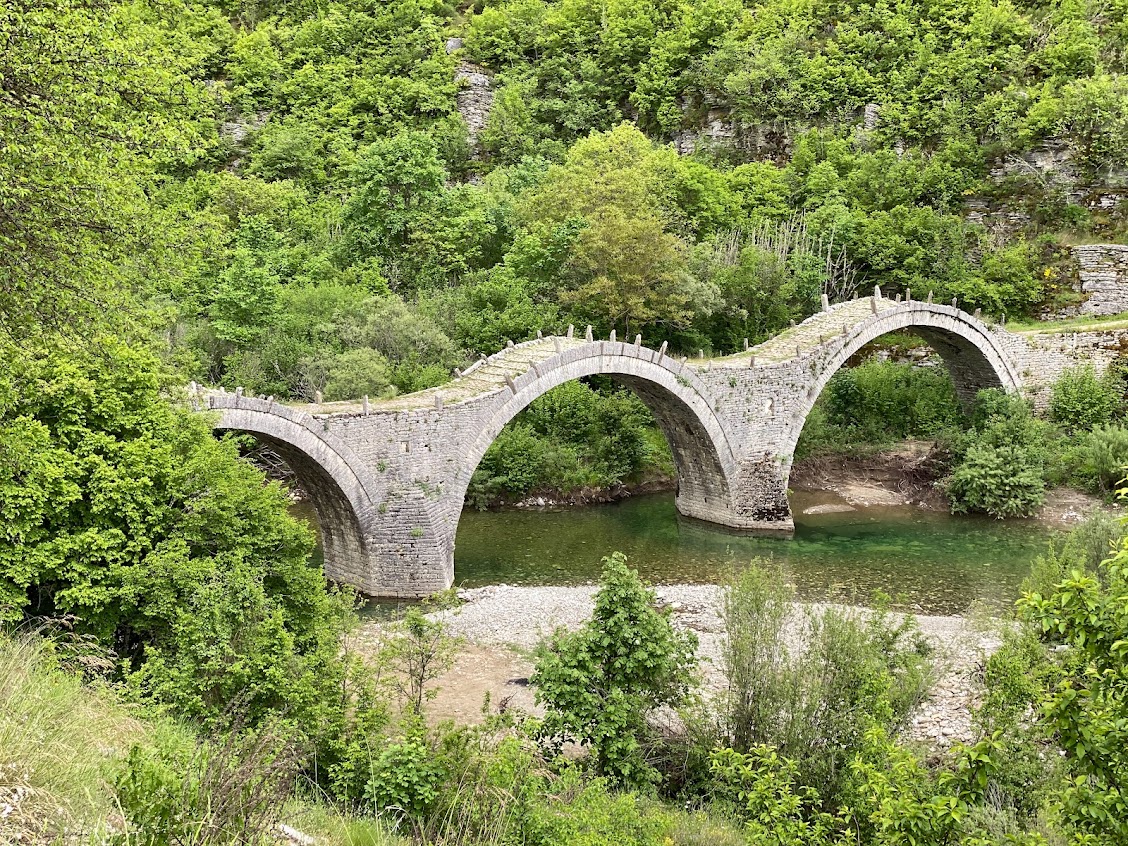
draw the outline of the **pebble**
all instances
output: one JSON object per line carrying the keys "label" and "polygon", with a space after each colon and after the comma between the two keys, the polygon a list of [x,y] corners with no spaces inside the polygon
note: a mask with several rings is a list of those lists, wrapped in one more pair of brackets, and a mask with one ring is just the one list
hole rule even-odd
{"label": "pebble", "polygon": [[[924,703],[916,710],[904,732],[907,738],[931,742],[941,747],[974,740],[971,712],[982,696],[978,668],[1001,643],[999,636],[964,617],[914,615],[921,631],[934,648],[937,679]],[[548,586],[526,587],[502,584],[458,591],[462,603],[457,609],[437,613],[448,621],[452,632],[480,645],[507,645],[529,650],[559,627],[576,629],[590,618],[596,586]],[[722,588],[709,585],[673,585],[655,587],[659,605],[670,610],[676,625],[696,632],[705,687],[719,690],[725,682],[720,668],[724,626],[719,609]],[[802,641],[802,614],[795,614],[784,635],[792,649]],[[849,609],[864,615],[865,609]],[[817,610],[821,605],[806,606]]]}

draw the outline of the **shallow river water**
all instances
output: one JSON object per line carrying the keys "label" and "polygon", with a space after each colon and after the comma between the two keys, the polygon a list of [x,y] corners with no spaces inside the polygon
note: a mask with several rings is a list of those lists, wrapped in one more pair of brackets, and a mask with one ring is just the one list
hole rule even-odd
{"label": "shallow river water", "polygon": [[1036,523],[951,515],[908,507],[867,508],[845,513],[803,515],[804,508],[827,501],[826,495],[795,493],[792,500],[796,529],[793,539],[738,536],[677,516],[672,494],[641,495],[615,504],[575,508],[462,513],[456,543],[456,583],[466,588],[501,583],[521,585],[569,585],[596,581],[602,555],[621,550],[644,577],[657,584],[722,582],[755,557],[771,561],[805,600],[868,603],[876,590],[899,597],[898,606],[929,614],[962,614],[976,599],[996,607],[1013,602],[1034,557],[1045,550],[1049,532]]}
{"label": "shallow river water", "polygon": [[[569,508],[463,512],[456,540],[455,583],[461,587],[493,585],[574,585],[597,581],[602,556],[621,550],[646,579],[657,584],[713,584],[726,580],[756,557],[776,565],[801,599],[868,604],[877,590],[893,595],[899,608],[926,614],[961,614],[976,600],[995,608],[1013,603],[1034,558],[1045,550],[1050,532],[1037,523],[952,515],[908,507],[870,507],[844,513],[803,515],[804,508],[834,500],[834,496],[797,492],[791,497],[796,526],[794,538],[738,536],[677,515],[672,494],[639,495],[614,504]],[[295,506],[295,512],[315,523],[312,507],[305,503]]]}

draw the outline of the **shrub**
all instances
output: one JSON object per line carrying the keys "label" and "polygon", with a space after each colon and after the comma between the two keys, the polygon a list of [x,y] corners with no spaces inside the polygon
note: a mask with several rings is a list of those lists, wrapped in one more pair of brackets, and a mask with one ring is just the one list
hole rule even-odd
{"label": "shrub", "polygon": [[406,738],[385,743],[378,756],[373,760],[364,798],[376,812],[392,812],[398,816],[414,820],[424,817],[438,797],[443,773],[433,758],[432,750],[419,738]]}
{"label": "shrub", "polygon": [[589,486],[610,487],[649,474],[673,473],[671,453],[648,408],[631,391],[599,385],[589,385],[577,381],[562,384],[533,401],[494,441],[473,474],[467,497],[474,506],[485,507],[498,498],[519,497],[536,490],[568,493]]}
{"label": "shrub", "polygon": [[543,733],[553,744],[567,738],[588,746],[593,753],[596,772],[616,784],[647,786],[656,782],[659,774],[647,760],[646,747],[651,731],[646,718],[659,706],[679,704],[687,696],[697,639],[692,633],[675,631],[666,614],[654,609],[655,595],[627,565],[625,556],[616,552],[603,560],[603,570],[592,619],[581,629],[570,634],[560,629],[538,648],[536,668],[530,681],[536,688],[537,701],[548,707]]}
{"label": "shrub", "polygon": [[58,345],[32,353],[1,348],[0,405],[0,516],[6,532],[0,547],[0,617],[74,614],[78,629],[117,651],[123,673],[138,691],[196,720],[224,722],[230,702],[240,699],[250,725],[284,709],[315,733],[325,725],[335,702],[339,707],[346,666],[340,659],[338,638],[348,621],[348,601],[327,589],[324,576],[308,559],[315,540],[308,528],[288,515],[286,493],[237,457],[234,444],[216,441],[208,421],[164,401],[159,366],[150,354],[107,339],[95,339],[84,351]]}
{"label": "shrub", "polygon": [[1090,430],[1097,426],[1108,424],[1121,412],[1121,400],[1116,385],[1111,377],[1098,378],[1091,365],[1067,370],[1056,380],[1051,389],[1050,414],[1054,421],[1071,430]]}
{"label": "shrub", "polygon": [[254,732],[242,733],[233,731],[220,738],[193,745],[186,733],[174,732],[159,733],[153,744],[133,746],[117,783],[118,802],[129,825],[128,842],[149,846],[204,846],[268,841],[296,775],[300,754],[285,732],[266,727]]}
{"label": "shrub", "polygon": [[541,781],[538,792],[539,800],[530,803],[523,829],[523,842],[529,846],[554,846],[565,843],[574,846],[648,846],[666,842],[671,820],[661,808],[632,793],[616,793],[611,791],[612,783],[605,779],[585,779],[576,767],[568,767],[560,778]]}
{"label": "shrub", "polygon": [[746,754],[729,749],[719,749],[712,755],[711,766],[723,794],[727,794],[745,822],[747,839],[752,843],[770,842],[782,846],[821,846],[830,842],[829,836],[835,821],[831,815],[819,811],[820,799],[818,791],[799,782],[799,772],[795,762],[779,756],[772,747],[754,746]]}
{"label": "shrub", "polygon": [[796,449],[796,457],[847,450],[861,444],[883,445],[907,438],[948,438],[951,431],[963,424],[964,416],[949,373],[943,366],[926,366],[871,358],[856,367],[842,369],[834,374],[808,416]]}
{"label": "shrub", "polygon": [[1064,819],[1095,840],[1089,842],[1128,842],[1128,799],[1122,791],[1128,771],[1128,678],[1124,671],[1128,646],[1128,548],[1122,546],[1117,554],[1088,574],[1075,569],[1048,594],[1027,593],[1019,603],[1023,614],[1055,649],[1052,654],[1059,673],[1039,704],[1043,720],[1066,754],[1068,771],[1057,796]]}
{"label": "shrub", "polygon": [[1017,447],[995,446],[987,444],[973,444],[967,450],[948,481],[947,492],[954,512],[979,511],[998,518],[1013,517],[1026,517],[1031,515],[1044,503],[1045,485],[1041,466],[1032,461],[1028,452]]}
{"label": "shrub", "polygon": [[953,471],[945,487],[953,512],[979,511],[999,518],[1032,515],[1044,500],[1046,466],[1055,441],[1051,426],[1035,417],[1030,403],[1021,396],[992,389],[979,392],[973,416],[973,428],[955,441]]}
{"label": "shrub", "polygon": [[[908,616],[896,621],[880,607],[860,617],[835,609],[801,612],[792,602],[793,593],[777,574],[754,562],[726,592],[723,609],[726,636],[721,652],[728,688],[716,704],[714,745],[730,747],[741,753],[766,745],[796,764],[799,783],[815,789],[827,802],[836,799],[850,754],[872,726],[892,729],[901,725],[918,703],[929,683],[928,649]],[[805,632],[805,648],[793,653],[787,645],[794,631]]]}
{"label": "shrub", "polygon": [[1105,494],[1115,492],[1128,473],[1128,427],[1115,424],[1097,425],[1093,430],[1082,436],[1073,453],[1076,464],[1074,472],[1088,489]]}
{"label": "shrub", "polygon": [[411,607],[403,618],[389,627],[388,638],[381,650],[381,659],[387,662],[393,673],[392,684],[397,689],[410,712],[418,715],[422,713],[424,701],[433,698],[437,691],[427,689],[428,684],[445,673],[452,666],[463,643],[461,638],[451,635],[443,619],[430,619],[425,611],[442,610],[451,607],[453,596],[441,593],[427,602],[423,608]]}
{"label": "shrub", "polygon": [[850,428],[858,433],[857,438],[871,442],[880,442],[916,436],[931,436],[961,421],[962,415],[951,377],[944,367],[921,367],[910,364],[871,359],[858,366],[841,370],[833,376],[826,388],[825,401],[829,422],[837,426]]}

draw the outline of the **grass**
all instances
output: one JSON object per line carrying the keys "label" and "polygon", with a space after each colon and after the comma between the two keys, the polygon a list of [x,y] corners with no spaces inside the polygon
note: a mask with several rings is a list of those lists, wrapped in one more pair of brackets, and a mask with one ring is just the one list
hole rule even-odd
{"label": "grass", "polygon": [[1079,331],[1090,331],[1123,329],[1128,328],[1128,311],[1117,315],[1103,316],[1091,316],[1079,317],[1061,320],[1041,321],[1031,319],[1010,321],[1005,327],[1016,334],[1058,334]]}
{"label": "grass", "polygon": [[124,755],[129,744],[145,734],[145,726],[109,693],[85,686],[79,676],[60,670],[58,652],[36,636],[24,635],[0,639],[0,809],[8,812],[0,821],[0,842],[47,842],[75,832],[95,834],[119,818],[111,779],[114,766]]}
{"label": "grass", "polygon": [[[106,663],[84,644],[56,643],[34,634],[0,635],[0,843],[103,843],[114,833],[128,832],[115,784],[132,746],[154,744],[160,736],[192,747],[197,740],[188,728],[168,718],[148,716],[107,686],[85,682],[80,669]],[[408,842],[392,835],[378,819],[352,816],[316,799],[294,797],[285,803],[280,819],[287,825],[309,835],[325,846],[403,846]],[[127,834],[125,842],[134,843],[136,838]]]}

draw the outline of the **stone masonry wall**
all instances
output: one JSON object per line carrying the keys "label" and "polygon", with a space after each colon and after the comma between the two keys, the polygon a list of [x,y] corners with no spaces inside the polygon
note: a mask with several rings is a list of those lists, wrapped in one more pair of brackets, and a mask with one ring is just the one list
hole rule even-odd
{"label": "stone masonry wall", "polygon": [[456,97],[456,107],[467,126],[469,138],[472,145],[476,143],[480,134],[487,124],[494,97],[492,78],[486,70],[476,65],[462,61],[456,68],[455,81],[461,85]]}
{"label": "stone masonry wall", "polygon": [[1128,246],[1108,244],[1078,245],[1071,250],[1078,267],[1078,273],[1081,293],[1089,295],[1080,307],[1080,313],[1094,315],[1113,315],[1128,311]]}

